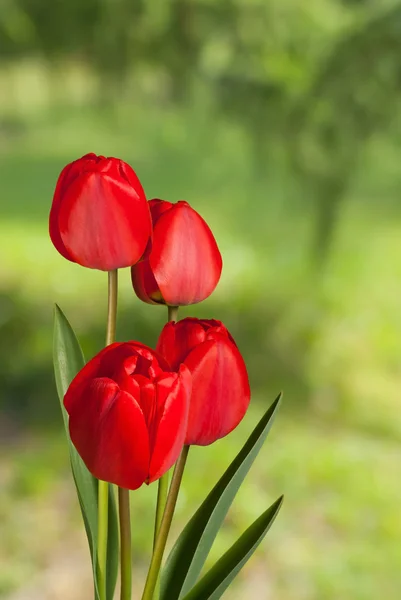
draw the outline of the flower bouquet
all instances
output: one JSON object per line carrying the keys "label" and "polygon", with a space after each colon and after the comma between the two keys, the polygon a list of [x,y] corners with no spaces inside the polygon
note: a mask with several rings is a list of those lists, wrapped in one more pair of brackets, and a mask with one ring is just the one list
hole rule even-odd
{"label": "flower bouquet", "polygon": [[[260,516],[205,574],[203,568],[211,548],[237,492],[264,442],[280,402],[280,395],[271,405],[231,464],[197,509],[176,540],[168,557],[164,554],[190,446],[209,445],[229,434],[245,416],[250,400],[250,389],[246,366],[234,339],[221,321],[213,319],[178,318],[179,307],[200,302],[209,296],[218,284],[222,269],[222,258],[213,234],[205,221],[186,201],[173,203],[158,199],[147,201],[142,185],[132,168],[122,160],[89,154],[66,166],[59,176],[50,213],[50,238],[63,257],[84,267],[108,272],[108,309],[105,348],[86,363],[74,332],[60,308],[55,306],[54,363],[56,382],[69,446],[71,466],[91,554],[95,600],[113,600],[120,570],[120,599],[128,600],[132,597],[131,527],[129,493],[143,485],[155,484],[155,518],[152,554],[141,600],[216,600],[221,597],[263,539],[282,505],[282,496]],[[118,269],[130,266],[133,289],[143,302],[167,307],[167,321],[154,350],[139,341],[116,341]]]}

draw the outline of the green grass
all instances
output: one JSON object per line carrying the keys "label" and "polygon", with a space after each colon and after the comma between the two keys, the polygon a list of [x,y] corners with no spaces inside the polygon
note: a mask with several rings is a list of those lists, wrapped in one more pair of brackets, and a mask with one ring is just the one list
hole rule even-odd
{"label": "green grass", "polygon": [[[310,236],[313,226],[312,206],[295,195],[290,176],[269,165],[264,179],[256,179],[249,165],[243,133],[223,122],[213,122],[205,110],[194,114],[149,108],[124,107],[113,116],[92,111],[54,110],[31,117],[24,132],[0,149],[0,330],[0,398],[7,408],[7,427],[14,428],[0,460],[0,520],[6,524],[0,547],[0,594],[7,598],[43,573],[64,540],[69,552],[84,557],[86,551],[65,450],[51,370],[52,303],[57,301],[69,316],[89,357],[102,345],[105,309],[105,275],[83,269],[60,258],[47,236],[47,217],[56,177],[65,163],[88,151],[120,156],[133,164],[150,196],[188,200],[210,223],[222,250],[225,265],[222,280],[214,295],[202,305],[184,309],[181,313],[221,318],[233,333],[249,365],[254,399],[247,419],[235,433],[210,448],[193,450],[177,512],[175,531],[183,524],[225,468],[269,402],[282,387],[285,393],[283,410],[226,523],[225,529],[213,550],[214,559],[281,493],[285,494],[284,508],[267,538],[228,597],[238,600],[251,595],[262,600],[319,600],[397,598],[401,587],[401,528],[399,479],[401,419],[399,408],[401,333],[399,302],[401,295],[401,220],[395,212],[378,212],[372,200],[371,164],[366,156],[367,184],[362,177],[344,207],[327,263],[319,268],[310,257]],[[164,310],[142,304],[133,296],[127,270],[121,273],[119,339],[136,338],[153,344],[166,316]],[[133,494],[135,579],[143,577],[148,557],[154,486]],[[396,192],[388,187],[379,201],[389,207]],[[391,160],[384,156],[385,170],[391,172]]]}

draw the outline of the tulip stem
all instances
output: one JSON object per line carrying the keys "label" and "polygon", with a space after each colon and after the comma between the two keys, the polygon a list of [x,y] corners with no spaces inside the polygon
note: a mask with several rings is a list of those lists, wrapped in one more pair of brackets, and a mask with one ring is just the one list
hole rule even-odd
{"label": "tulip stem", "polygon": [[[156,543],[167,501],[169,481],[169,473],[165,473],[158,481],[158,490],[155,519],[154,538],[153,550],[155,550]],[[168,306],[168,321],[177,321],[178,306]],[[160,578],[158,575],[153,595],[155,600],[157,600],[160,596]]]}
{"label": "tulip stem", "polygon": [[108,499],[109,487],[107,482],[99,480],[98,485],[98,536],[97,559],[97,579],[99,595],[100,600],[106,600],[106,575],[108,527]]}
{"label": "tulip stem", "polygon": [[[97,575],[99,595],[99,600],[106,600],[106,582],[107,560],[108,530],[108,523],[109,485],[107,482],[99,480],[98,487],[98,534],[97,557]],[[117,306],[118,284],[118,270],[113,270],[108,273],[108,307],[106,337],[106,347],[114,342],[116,330]]]}
{"label": "tulip stem", "polygon": [[117,309],[118,283],[118,269],[108,272],[108,312],[107,319],[106,342],[106,347],[115,341],[116,331]]}
{"label": "tulip stem", "polygon": [[169,322],[172,321],[176,322],[177,321],[178,309],[180,307],[176,306],[168,306],[168,320]]}
{"label": "tulip stem", "polygon": [[164,552],[174,513],[181,483],[183,474],[189,451],[189,446],[184,446],[180,456],[175,467],[171,483],[163,516],[158,533],[142,597],[142,600],[152,600],[162,562]]}
{"label": "tulip stem", "polygon": [[132,586],[132,572],[131,541],[130,505],[129,502],[129,490],[120,487],[118,490],[119,508],[120,536],[121,575],[121,589],[120,600],[131,600]]}
{"label": "tulip stem", "polygon": [[[167,472],[159,479],[158,484],[158,490],[157,499],[155,520],[154,537],[153,549],[155,549],[158,534],[163,516],[166,505],[167,497],[168,493],[169,479],[169,473]],[[158,577],[155,588],[154,593],[154,599],[157,600],[160,596],[160,577]]]}
{"label": "tulip stem", "polygon": [[156,543],[158,534],[163,516],[167,500],[168,493],[169,479],[169,473],[167,472],[159,479],[158,484],[158,490],[156,510],[155,520],[154,541],[153,548],[155,548]]}

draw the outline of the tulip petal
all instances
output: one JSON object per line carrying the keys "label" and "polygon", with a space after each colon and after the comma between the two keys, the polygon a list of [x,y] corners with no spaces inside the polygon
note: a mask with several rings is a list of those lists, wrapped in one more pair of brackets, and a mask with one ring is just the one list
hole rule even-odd
{"label": "tulip petal", "polygon": [[191,399],[186,440],[185,444],[207,445],[226,435],[236,427],[245,415],[250,399],[250,388],[245,364],[236,346],[222,334],[215,334],[214,339],[208,340],[193,349],[185,359],[185,363],[192,373],[193,387]]}
{"label": "tulip petal", "polygon": [[178,202],[169,210],[163,213],[157,221],[154,228],[153,247],[149,259],[150,266],[163,298],[168,305],[185,305],[199,302],[209,296],[215,288],[220,278],[222,267],[222,259],[212,232],[202,217],[185,202]]}
{"label": "tulip petal", "polygon": [[170,369],[165,359],[140,342],[130,342],[122,343],[116,342],[103,349],[82,368],[71,383],[64,398],[64,405],[69,415],[76,398],[75,390],[84,382],[97,377],[104,377],[115,380],[122,388],[132,393],[130,382],[125,385],[128,376],[134,371],[138,364],[137,372],[143,370],[147,367],[151,376],[155,377],[165,371]]}
{"label": "tulip petal", "polygon": [[136,489],[142,485],[147,478],[149,462],[149,446],[148,433],[143,414],[137,402],[130,394],[121,390],[115,382],[105,378],[100,378],[92,380],[76,389],[77,397],[73,405],[69,423],[71,439],[91,473],[99,479],[107,481],[128,489]]}
{"label": "tulip petal", "polygon": [[59,213],[61,205],[63,188],[68,180],[70,175],[74,171],[77,161],[75,161],[65,166],[61,172],[57,182],[49,217],[49,232],[51,240],[55,247],[62,256],[72,262],[76,262],[65,246],[60,234],[58,223]]}
{"label": "tulip petal", "polygon": [[155,416],[157,409],[155,397],[156,397],[155,384],[143,376],[141,375],[134,375],[132,379],[139,384],[140,398],[138,402],[142,411],[148,431],[150,449],[152,446],[152,440],[153,434],[152,429]]}
{"label": "tulip petal", "polygon": [[140,373],[144,374],[144,363],[141,363],[141,358],[145,359],[147,362],[146,366],[147,370],[147,374],[152,378],[158,377],[160,375],[165,371],[169,371],[170,370],[165,358],[147,346],[139,342],[129,342],[130,346],[141,356],[140,360],[138,361],[138,365],[136,369],[136,373]]}
{"label": "tulip petal", "polygon": [[150,449],[151,456],[149,474],[149,483],[155,481],[168,471],[177,460],[183,446],[186,433],[190,396],[192,387],[191,374],[183,364],[178,373],[170,374],[160,377],[156,385],[156,397],[157,411],[154,424],[155,432],[151,437],[152,443]]}
{"label": "tulip petal", "polygon": [[156,199],[152,199],[148,202],[151,214],[153,226],[155,225],[162,214],[171,209],[174,205],[170,202],[154,198]]}
{"label": "tulip petal", "polygon": [[134,188],[125,177],[118,179],[111,176],[107,172],[84,171],[64,189],[62,200],[58,207],[58,226],[61,239],[69,255],[78,263],[87,267],[108,271],[118,268],[131,266],[139,260],[145,251],[151,232],[151,221],[149,208],[145,200],[142,188]]}
{"label": "tulip petal", "polygon": [[[220,333],[226,336],[236,345],[236,343],[232,336],[225,326],[221,321],[213,319],[203,319],[199,321],[208,333],[208,337],[210,337],[210,333],[213,332]],[[195,321],[198,319],[193,319],[191,320]]]}
{"label": "tulip petal", "polygon": [[71,414],[77,396],[76,391],[82,384],[90,379],[101,377],[109,377],[111,376],[104,367],[108,359],[111,359],[119,346],[123,345],[120,343],[116,342],[103,349],[80,370],[71,383],[64,397],[64,405],[68,413]]}
{"label": "tulip petal", "polygon": [[[145,192],[144,191],[141,183],[135,172],[129,164],[121,160],[111,159],[110,160],[118,164],[119,171],[122,176],[128,181],[133,188],[139,191],[140,189],[142,195],[145,196]],[[147,202],[148,208],[149,210],[149,206]]]}
{"label": "tulip petal", "polygon": [[146,259],[134,265],[131,270],[131,279],[134,290],[139,299],[150,304],[158,304],[163,302],[161,294],[155,278],[150,267],[149,260]]}
{"label": "tulip petal", "polygon": [[[159,304],[164,302],[158,286],[149,264],[149,258],[153,245],[153,234],[152,238],[149,242],[141,261],[132,267],[131,272],[131,277],[133,288],[139,299],[150,304]],[[153,199],[148,202],[151,215],[153,228],[161,215],[174,205],[169,202],[157,199]]]}
{"label": "tulip petal", "polygon": [[206,333],[201,323],[198,319],[186,318],[176,323],[170,322],[165,325],[159,338],[156,349],[162,356],[164,356],[173,370],[177,370],[179,366],[185,359],[189,352],[199,344],[205,341],[206,337]]}

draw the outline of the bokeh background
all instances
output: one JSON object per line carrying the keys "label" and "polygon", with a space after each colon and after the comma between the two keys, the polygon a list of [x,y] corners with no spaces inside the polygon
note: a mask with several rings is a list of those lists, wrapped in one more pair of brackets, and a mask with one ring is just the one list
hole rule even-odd
{"label": "bokeh background", "polygon": [[[106,307],[106,276],[64,261],[51,245],[46,227],[55,182],[62,166],[89,151],[121,157],[136,169],[149,198],[187,199],[211,225],[224,256],[222,283],[210,299],[180,314],[222,318],[235,337],[249,367],[253,393],[252,409],[236,432],[211,447],[192,450],[174,525],[176,533],[208,492],[280,389],[284,390],[285,403],[262,452],[247,479],[211,554],[214,560],[282,492],[287,499],[269,535],[226,596],[233,600],[371,600],[401,597],[401,408],[401,202],[401,2],[393,0],[60,0],[0,0],[0,597],[9,600],[84,600],[91,597],[89,556],[73,487],[52,370],[52,303],[59,303],[74,326],[88,358],[103,345]],[[167,311],[140,303],[131,290],[128,269],[121,272],[119,338],[155,343]],[[156,486],[133,493],[132,502],[136,591],[140,589],[148,562]]]}

